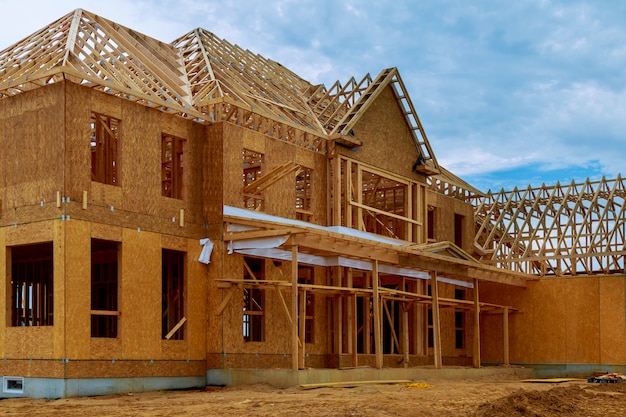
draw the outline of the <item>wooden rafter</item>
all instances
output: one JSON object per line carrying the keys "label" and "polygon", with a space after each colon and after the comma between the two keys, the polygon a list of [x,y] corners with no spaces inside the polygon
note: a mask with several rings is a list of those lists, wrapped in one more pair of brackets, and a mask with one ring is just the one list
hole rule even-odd
{"label": "wooden rafter", "polygon": [[12,95],[66,79],[149,106],[172,112],[187,117],[200,117],[191,106],[191,93],[188,87],[185,70],[176,48],[86,11],[78,9],[0,53],[0,98]]}
{"label": "wooden rafter", "polygon": [[580,184],[573,182],[568,185],[544,186],[508,192],[488,193],[476,206],[475,214],[476,232],[475,245],[479,247],[482,262],[515,271],[540,275],[588,275],[593,274],[624,273],[626,225],[625,212],[626,185],[620,175],[615,180],[592,181],[588,179]]}

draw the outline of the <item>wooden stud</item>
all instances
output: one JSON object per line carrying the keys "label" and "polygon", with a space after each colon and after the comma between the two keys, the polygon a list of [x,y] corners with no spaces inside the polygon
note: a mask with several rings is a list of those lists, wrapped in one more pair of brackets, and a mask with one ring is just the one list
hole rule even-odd
{"label": "wooden stud", "polygon": [[87,191],[83,191],[82,198],[82,209],[85,210],[88,208],[88,201],[87,196],[88,198],[88,193]]}
{"label": "wooden stud", "polygon": [[436,272],[432,271],[430,272],[431,277],[432,303],[433,328],[434,362],[435,369],[442,369],[442,358],[441,335],[441,329],[439,309],[439,303],[438,284]]}
{"label": "wooden stud", "polygon": [[503,310],[503,363],[506,367],[510,365],[509,348],[509,308],[505,307]]}
{"label": "wooden stud", "polygon": [[302,341],[299,353],[299,368],[304,369],[306,365],[305,363],[306,339],[305,335],[306,329],[306,302],[307,292],[306,287],[300,291],[299,314],[299,340]]}
{"label": "wooden stud", "polygon": [[184,217],[185,219],[185,213],[184,209],[180,209],[179,216],[179,225],[180,227],[184,227],[185,222]]}
{"label": "wooden stud", "polygon": [[383,365],[382,339],[381,318],[381,300],[379,294],[379,284],[378,265],[378,261],[374,260],[372,263],[372,285],[373,293],[372,297],[374,321],[374,335],[375,355],[376,369],[382,369]]}
{"label": "wooden stud", "polygon": [[296,319],[298,316],[298,246],[294,245],[291,250],[291,315],[292,319],[291,328],[291,343],[292,365],[292,370],[298,370],[299,347],[298,326],[298,320]]}
{"label": "wooden stud", "polygon": [[59,191],[57,191],[56,196],[56,206],[57,208],[61,208],[61,192]]}
{"label": "wooden stud", "polygon": [[473,365],[476,369],[481,367],[480,350],[480,313],[479,292],[478,279],[475,279],[474,282],[474,326],[473,349]]}

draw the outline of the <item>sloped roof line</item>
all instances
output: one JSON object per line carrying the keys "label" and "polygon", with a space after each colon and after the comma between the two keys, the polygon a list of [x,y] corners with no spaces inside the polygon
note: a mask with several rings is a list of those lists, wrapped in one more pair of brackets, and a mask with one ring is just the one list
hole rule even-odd
{"label": "sloped roof line", "polygon": [[0,98],[12,95],[66,79],[152,107],[170,110],[186,117],[201,116],[191,108],[191,97],[185,71],[179,56],[179,51],[172,46],[81,9],[76,9],[0,53]]}
{"label": "sloped roof line", "polygon": [[207,97],[202,95],[213,88],[206,88],[207,84],[220,82],[222,98],[229,97],[250,109],[260,109],[277,120],[287,120],[305,128],[312,129],[319,133],[326,133],[308,105],[302,91],[310,87],[309,83],[281,65],[231,43],[202,28],[199,28],[173,41],[172,45],[180,49],[189,75],[195,104],[207,102]]}

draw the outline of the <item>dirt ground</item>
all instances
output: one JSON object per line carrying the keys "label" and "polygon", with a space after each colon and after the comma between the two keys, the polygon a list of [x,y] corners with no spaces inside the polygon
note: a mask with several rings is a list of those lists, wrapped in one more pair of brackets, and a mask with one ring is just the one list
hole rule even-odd
{"label": "dirt ground", "polygon": [[278,389],[263,385],[224,388],[208,387],[204,390],[174,391],[51,400],[7,399],[0,401],[0,416],[74,416],[78,417],[97,416],[285,416],[539,416],[626,416],[626,382],[611,384],[591,384],[581,380],[558,383],[532,383],[498,377],[484,379],[455,381],[445,380],[432,380],[407,384],[376,384],[329,388],[305,389],[300,388]]}

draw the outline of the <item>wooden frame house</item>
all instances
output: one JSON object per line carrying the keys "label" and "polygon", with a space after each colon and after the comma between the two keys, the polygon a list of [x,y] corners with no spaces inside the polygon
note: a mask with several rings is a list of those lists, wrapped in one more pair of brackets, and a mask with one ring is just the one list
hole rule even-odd
{"label": "wooden frame house", "polygon": [[[528,343],[540,343],[541,331],[528,340],[529,329],[548,328],[538,315],[555,310],[544,306],[567,279],[560,275],[544,285],[542,276],[555,269],[551,262],[558,257],[574,272],[574,253],[563,254],[558,245],[529,252],[528,233],[520,231],[509,212],[532,214],[542,208],[528,199],[532,189],[525,192],[524,212],[514,196],[483,194],[439,165],[397,68],[331,86],[313,85],[281,65],[197,28],[168,45],[79,8],[0,53],[0,289],[0,374],[3,378],[2,396],[56,397],[266,381],[282,385],[352,378],[381,379],[400,371],[405,378],[418,378],[425,364],[438,370],[453,365],[478,369],[484,364],[568,362],[568,356],[528,354]],[[585,249],[614,260],[602,271],[611,278],[593,278],[571,289],[581,298],[591,284],[601,298],[608,292],[624,318],[623,259],[623,182],[598,186],[611,195],[606,215],[597,217],[603,235],[611,229],[610,247],[588,244]],[[612,363],[626,363],[625,352],[604,346],[600,358],[579,356],[589,364]],[[595,325],[602,336],[613,313],[603,312]],[[563,337],[578,336],[586,329],[572,324]],[[553,230],[544,217],[524,223]],[[550,209],[559,211],[565,199],[551,198]],[[583,204],[577,205],[581,225],[588,225]],[[587,243],[600,239],[587,234]]]}

